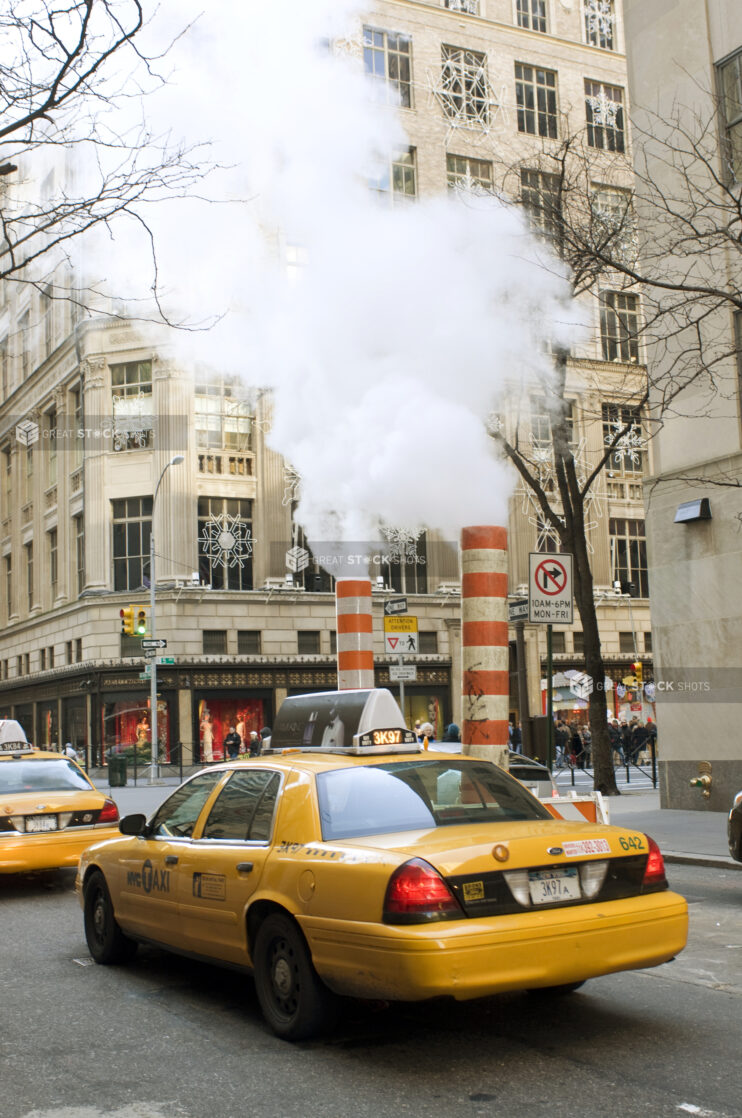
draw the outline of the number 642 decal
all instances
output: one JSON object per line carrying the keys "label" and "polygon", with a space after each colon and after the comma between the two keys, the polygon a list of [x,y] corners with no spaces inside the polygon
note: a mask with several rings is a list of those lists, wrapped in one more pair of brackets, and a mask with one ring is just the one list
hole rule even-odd
{"label": "number 642 decal", "polygon": [[631,836],[621,836],[619,840],[621,847],[625,850],[645,851],[647,848],[644,840],[644,836],[633,835]]}

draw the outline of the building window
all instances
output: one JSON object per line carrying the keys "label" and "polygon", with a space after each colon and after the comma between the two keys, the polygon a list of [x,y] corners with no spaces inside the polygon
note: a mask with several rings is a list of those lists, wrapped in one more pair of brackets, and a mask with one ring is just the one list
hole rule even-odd
{"label": "building window", "polygon": [[475,15],[479,15],[479,0],[444,0],[444,7],[450,10]]}
{"label": "building window", "polygon": [[113,519],[113,544],[114,590],[137,590],[149,584],[145,580],[149,572],[150,540],[152,517],[152,497],[131,497],[112,501]]}
{"label": "building window", "polygon": [[633,631],[620,631],[618,635],[619,637],[619,652],[623,654],[634,654],[635,648],[634,636]]}
{"label": "building window", "polygon": [[586,42],[590,45],[608,50],[615,50],[615,19],[614,0],[583,0],[584,21]]}
{"label": "building window", "polygon": [[52,603],[56,597],[58,585],[58,533],[56,528],[51,530],[47,533],[48,549],[48,567],[52,596]]}
{"label": "building window", "polygon": [[11,506],[13,489],[12,482],[12,454],[9,447],[2,450],[2,465],[3,503],[2,514],[3,518],[10,518],[12,510]]}
{"label": "building window", "polygon": [[113,424],[113,449],[117,451],[146,448],[152,445],[153,427],[152,383],[152,361],[142,361],[111,365]]}
{"label": "building window", "polygon": [[652,631],[644,631],[644,649],[646,653],[651,653],[653,649],[652,648]]}
{"label": "building window", "polygon": [[556,84],[557,76],[555,72],[527,65],[515,63],[517,122],[519,132],[553,138],[558,136],[557,122],[557,99]]}
{"label": "building window", "polygon": [[67,665],[71,665],[73,662],[73,643],[71,640],[67,640],[65,646],[65,660]]}
{"label": "building window", "polygon": [[620,153],[625,152],[625,131],[622,89],[605,83],[585,79],[585,95],[588,144],[592,147]]}
{"label": "building window", "polygon": [[261,630],[239,630],[237,634],[238,648],[238,654],[243,655],[257,655],[261,653]]}
{"label": "building window", "polygon": [[303,528],[295,519],[296,512],[298,507],[298,501],[293,501],[291,508],[292,521],[291,528],[291,545],[292,567],[296,568],[292,573],[293,584],[298,587],[303,587],[305,591],[320,593],[330,593],[335,591],[335,580],[315,559]]}
{"label": "building window", "polygon": [[198,500],[198,529],[199,573],[201,581],[215,589],[249,590],[253,588],[253,573],[252,500],[201,496]]}
{"label": "building window", "polygon": [[379,173],[369,180],[369,185],[384,201],[392,204],[414,200],[417,194],[416,175],[416,152],[415,148],[410,148],[405,152],[401,153],[380,169]]}
{"label": "building window", "polygon": [[297,633],[297,650],[299,655],[315,655],[320,653],[320,631],[299,630]]}
{"label": "building window", "polygon": [[34,607],[34,561],[33,540],[24,545],[26,573],[27,595],[27,606],[30,611]]}
{"label": "building window", "polygon": [[23,656],[19,654],[17,657],[17,662],[16,666],[17,670],[17,675],[19,676],[23,674]]}
{"label": "building window", "polygon": [[40,651],[40,670],[43,671],[46,669],[46,649],[42,648]]}
{"label": "building window", "polygon": [[442,71],[439,98],[445,113],[450,119],[463,124],[476,124],[484,126],[489,125],[489,102],[486,57],[485,53],[443,44],[442,49]]}
{"label": "building window", "polygon": [[42,326],[43,346],[43,358],[48,357],[52,351],[53,347],[54,326],[53,311],[53,303],[51,287],[46,286],[40,295],[40,313]]}
{"label": "building window", "polygon": [[227,634],[226,630],[204,630],[202,635],[203,639],[203,653],[206,655],[227,655]]}
{"label": "building window", "polygon": [[400,593],[427,593],[428,564],[427,559],[427,540],[425,531],[416,536],[400,533],[384,532],[385,543],[380,571],[386,586]]}
{"label": "building window", "polygon": [[53,645],[48,648],[47,662],[50,669],[54,668],[55,664],[55,649]]}
{"label": "building window", "polygon": [[536,170],[522,169],[520,174],[521,178],[521,202],[528,215],[530,226],[535,230],[550,238],[557,236],[561,227],[560,180],[558,175]]}
{"label": "building window", "polygon": [[254,403],[246,398],[245,393],[238,380],[231,378],[212,377],[197,380],[195,386],[195,435],[197,448],[244,452],[252,449],[252,436],[254,421]]}
{"label": "building window", "polygon": [[21,380],[25,382],[31,371],[31,357],[32,339],[30,325],[30,316],[27,310],[18,318],[18,343],[20,360],[21,376]]}
{"label": "building window", "polygon": [[639,350],[638,337],[639,329],[638,296],[621,292],[604,291],[600,293],[600,323],[602,352],[604,361],[635,363],[639,362]]}
{"label": "building window", "polygon": [[4,556],[5,576],[5,590],[7,617],[9,618],[13,612],[13,596],[12,573],[12,559],[11,555]]}
{"label": "building window", "polygon": [[448,154],[446,158],[447,168],[447,180],[449,188],[462,187],[469,190],[476,189],[491,193],[493,189],[493,167],[490,161],[463,156]]}
{"label": "building window", "polygon": [[575,655],[584,655],[584,632],[575,630],[573,633],[573,651]]}
{"label": "building window", "polygon": [[635,597],[648,598],[648,586],[645,523],[643,519],[618,518],[610,518],[609,527],[612,579],[619,582],[623,592]]}
{"label": "building window", "polygon": [[337,655],[337,630],[330,630],[330,655]]}
{"label": "building window", "polygon": [[10,393],[10,367],[8,337],[4,337],[0,343],[0,388],[2,392],[2,400],[6,401]]}
{"label": "building window", "polygon": [[735,56],[718,67],[721,111],[725,128],[726,161],[730,174],[734,181],[742,181],[742,52],[738,52]]}
{"label": "building window", "polygon": [[82,594],[85,584],[84,532],[84,519],[82,515],[78,515],[73,518],[73,535],[75,551],[75,563],[77,594]]}
{"label": "building window", "polygon": [[83,643],[82,638],[77,638],[75,642],[75,650],[76,662],[82,662],[83,658]]}
{"label": "building window", "polygon": [[546,0],[517,0],[517,21],[519,27],[545,33],[547,31]]}
{"label": "building window", "polygon": [[363,32],[364,66],[365,72],[373,81],[383,100],[409,108],[412,102],[411,53],[411,37],[404,35],[390,32],[365,25]]}
{"label": "building window", "polygon": [[606,464],[608,471],[621,475],[639,475],[643,472],[645,442],[642,431],[641,413],[639,408],[611,403],[602,403],[603,444],[607,448],[618,434],[620,436]]}
{"label": "building window", "polygon": [[418,645],[420,654],[438,654],[438,635],[437,631],[420,631],[418,635],[419,636]]}
{"label": "building window", "polygon": [[57,481],[57,413],[56,409],[51,409],[47,414],[47,447],[46,451],[47,457],[47,481],[49,486],[55,485]]}
{"label": "building window", "polygon": [[83,428],[83,407],[82,392],[79,385],[71,390],[71,397],[72,411],[74,426],[74,434],[72,442],[73,459],[72,457],[73,467],[79,466],[82,462],[83,458],[83,448],[84,444],[81,432]]}
{"label": "building window", "polygon": [[566,635],[564,631],[552,631],[552,652],[555,654],[566,654]]}

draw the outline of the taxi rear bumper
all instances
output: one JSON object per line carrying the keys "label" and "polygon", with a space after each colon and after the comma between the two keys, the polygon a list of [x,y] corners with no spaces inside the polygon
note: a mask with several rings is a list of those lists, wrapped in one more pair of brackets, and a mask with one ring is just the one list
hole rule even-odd
{"label": "taxi rear bumper", "polygon": [[101,826],[39,833],[18,835],[6,833],[0,836],[0,873],[21,873],[60,868],[75,868],[83,851],[93,844],[103,840],[121,836],[118,827]]}
{"label": "taxi rear bumper", "polygon": [[339,994],[365,998],[414,1001],[445,995],[463,1001],[511,990],[563,985],[619,971],[655,966],[670,960],[686,945],[688,920],[686,900],[670,891],[617,901],[529,912],[514,915],[409,926],[350,923],[310,917],[300,918],[317,971],[329,988]]}

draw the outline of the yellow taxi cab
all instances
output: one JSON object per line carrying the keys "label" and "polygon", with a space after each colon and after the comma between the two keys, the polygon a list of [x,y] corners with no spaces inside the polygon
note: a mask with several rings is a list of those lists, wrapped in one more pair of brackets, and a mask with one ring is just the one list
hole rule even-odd
{"label": "yellow taxi cab", "polygon": [[15,720],[0,720],[0,873],[27,873],[33,871],[76,867],[81,854],[90,843],[120,835],[118,826],[119,814],[116,804],[97,789],[75,761],[58,753],[37,750],[27,741],[22,727]]}
{"label": "yellow taxi cab", "polygon": [[276,719],[268,754],[208,768],[187,780],[151,816],[129,815],[120,822],[121,838],[90,847],[81,858],[76,882],[90,954],[101,965],[127,962],[140,942],[252,972],[264,1017],[277,1035],[292,1040],[310,1036],[331,1027],[340,997],[406,1001],[449,995],[461,1001],[519,989],[571,990],[594,976],[669,962],[687,943],[687,906],[683,898],[668,890],[661,852],[650,837],[634,829],[555,819],[519,782],[493,763],[471,756],[427,751],[418,744],[388,690],[309,694],[285,700]]}

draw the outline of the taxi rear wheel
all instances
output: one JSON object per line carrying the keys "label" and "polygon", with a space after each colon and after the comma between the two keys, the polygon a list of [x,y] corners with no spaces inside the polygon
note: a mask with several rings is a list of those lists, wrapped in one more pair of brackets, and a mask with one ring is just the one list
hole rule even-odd
{"label": "taxi rear wheel", "polygon": [[125,936],[116,920],[108,888],[103,874],[99,871],[94,871],[86,881],[84,896],[84,921],[86,940],[91,955],[96,963],[106,965],[128,962],[137,950],[137,943]]}
{"label": "taxi rear wheel", "polygon": [[315,970],[304,938],[292,919],[279,913],[275,913],[268,916],[259,927],[255,943],[254,963],[256,991],[264,1017],[275,1033],[284,1039],[297,1040],[313,1036],[327,1029],[334,1021],[337,1013],[338,999],[324,985]]}

